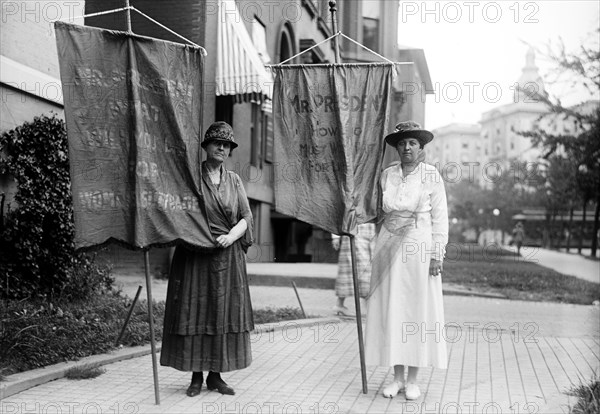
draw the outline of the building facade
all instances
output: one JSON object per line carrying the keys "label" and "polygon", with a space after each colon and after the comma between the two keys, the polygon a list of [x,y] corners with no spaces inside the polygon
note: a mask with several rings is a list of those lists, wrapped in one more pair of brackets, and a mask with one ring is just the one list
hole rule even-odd
{"label": "building facade", "polygon": [[436,139],[429,144],[426,149],[426,159],[428,163],[435,165],[447,181],[457,182],[463,180],[467,180],[481,186],[482,175],[481,172],[481,157],[482,153],[481,134],[480,125],[453,123],[432,131]]}

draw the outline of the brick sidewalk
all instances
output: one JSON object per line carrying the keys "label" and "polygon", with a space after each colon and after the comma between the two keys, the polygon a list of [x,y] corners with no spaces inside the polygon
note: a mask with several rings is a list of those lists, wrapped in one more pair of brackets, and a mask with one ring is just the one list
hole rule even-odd
{"label": "brick sidewalk", "polygon": [[382,398],[382,389],[391,378],[391,369],[367,367],[368,393],[363,395],[362,388],[355,321],[343,320],[298,328],[293,322],[282,324],[283,329],[272,332],[256,332],[253,336],[253,363],[249,368],[223,375],[236,390],[236,396],[224,396],[204,389],[198,397],[190,398],[185,395],[191,374],[164,367],[159,368],[161,406],[155,405],[150,355],[107,365],[106,373],[93,380],[73,381],[64,378],[25,391],[1,401],[1,413],[50,412],[99,412],[106,413],[187,412],[228,413],[281,412],[322,413],[463,412],[492,412],[515,413],[554,412],[568,401],[560,394],[582,379],[588,379],[600,366],[600,343],[597,336],[563,337],[528,337],[505,330],[474,329],[469,331],[450,327],[447,332],[449,359],[449,370],[421,369],[419,380],[424,396],[415,402],[408,402],[401,396],[391,399]]}

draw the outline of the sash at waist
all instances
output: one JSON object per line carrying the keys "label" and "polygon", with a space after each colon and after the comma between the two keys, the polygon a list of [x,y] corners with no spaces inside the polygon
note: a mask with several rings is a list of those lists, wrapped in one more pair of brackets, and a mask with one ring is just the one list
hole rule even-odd
{"label": "sash at waist", "polygon": [[391,234],[402,235],[413,229],[421,227],[431,227],[431,218],[429,211],[419,212],[400,211],[395,210],[385,214],[383,225]]}

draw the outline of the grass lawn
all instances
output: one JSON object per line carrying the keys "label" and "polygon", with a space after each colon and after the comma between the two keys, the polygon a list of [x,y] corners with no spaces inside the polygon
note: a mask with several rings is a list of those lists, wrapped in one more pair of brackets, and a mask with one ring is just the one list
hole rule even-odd
{"label": "grass lawn", "polygon": [[589,305],[596,300],[600,300],[600,284],[595,283],[562,274],[534,263],[529,262],[509,251],[497,248],[489,248],[485,249],[476,245],[454,245],[447,253],[447,257],[444,263],[444,282],[455,283],[477,291],[500,293],[511,299],[558,302]]}

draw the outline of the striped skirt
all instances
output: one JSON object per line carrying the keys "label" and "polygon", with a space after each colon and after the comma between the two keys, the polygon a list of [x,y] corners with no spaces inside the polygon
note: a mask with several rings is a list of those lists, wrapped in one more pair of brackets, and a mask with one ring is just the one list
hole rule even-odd
{"label": "striped skirt", "polygon": [[[359,297],[366,298],[370,290],[372,251],[374,247],[375,233],[375,226],[370,223],[358,225],[358,233],[355,237],[356,263],[358,275],[359,289]],[[335,284],[336,297],[350,297],[354,295],[352,268],[351,257],[350,241],[348,237],[344,236],[341,240],[339,251],[338,264],[338,272]]]}

